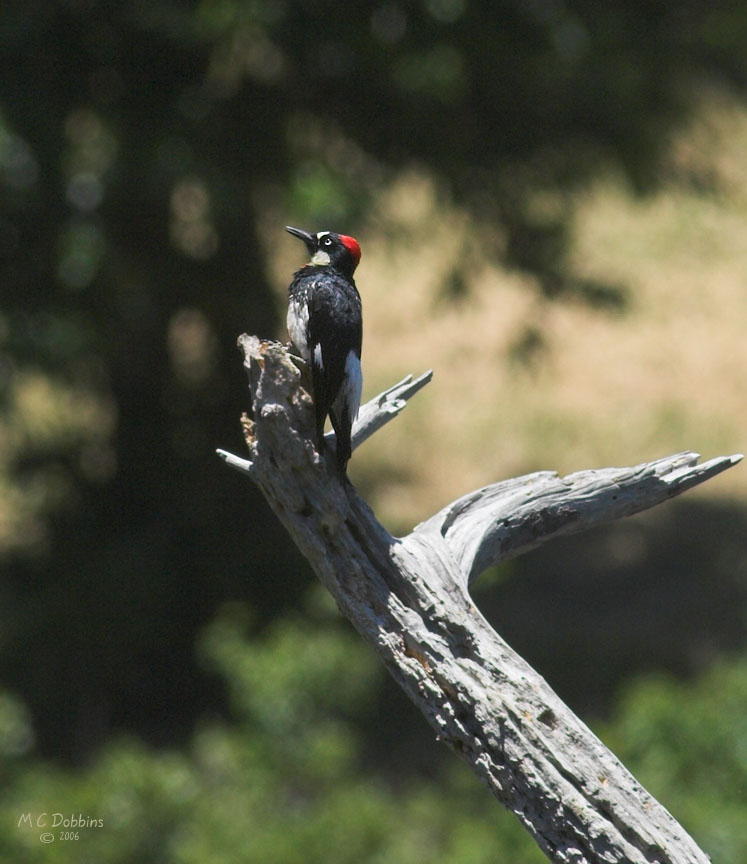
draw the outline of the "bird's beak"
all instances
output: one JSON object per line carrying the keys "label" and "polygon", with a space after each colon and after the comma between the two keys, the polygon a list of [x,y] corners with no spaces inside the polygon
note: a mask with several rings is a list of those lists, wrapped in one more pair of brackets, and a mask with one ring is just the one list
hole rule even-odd
{"label": "bird's beak", "polygon": [[301,229],[289,226],[285,226],[285,230],[289,233],[303,240],[306,244],[310,251],[314,250],[316,239],[312,234]]}

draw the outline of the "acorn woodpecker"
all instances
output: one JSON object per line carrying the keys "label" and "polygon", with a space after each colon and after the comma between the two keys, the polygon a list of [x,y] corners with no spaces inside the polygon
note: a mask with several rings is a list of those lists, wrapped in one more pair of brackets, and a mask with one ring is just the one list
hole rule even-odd
{"label": "acorn woodpecker", "polygon": [[360,261],[361,251],[358,242],[352,237],[327,231],[311,234],[295,227],[286,227],[286,231],[304,241],[310,254],[310,262],[296,272],[289,287],[288,330],[292,342],[311,369],[313,397],[315,407],[317,444],[322,453],[325,420],[328,414],[336,434],[336,458],[339,469],[344,474],[351,452],[351,428],[359,409],[362,386],[361,356],[362,334],[361,300],[352,275]]}

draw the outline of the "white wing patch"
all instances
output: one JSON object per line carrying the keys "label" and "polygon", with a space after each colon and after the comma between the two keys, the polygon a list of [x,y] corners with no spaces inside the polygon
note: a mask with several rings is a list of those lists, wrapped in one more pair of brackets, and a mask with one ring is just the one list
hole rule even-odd
{"label": "white wing patch", "polygon": [[322,348],[321,344],[317,344],[314,349],[314,363],[319,369],[323,371],[324,367],[322,353]]}
{"label": "white wing patch", "polygon": [[302,358],[308,363],[310,359],[309,350],[307,342],[308,324],[309,311],[307,303],[290,300],[287,315],[287,327],[291,340],[298,350]]}
{"label": "white wing patch", "polygon": [[360,404],[362,389],[362,372],[360,360],[352,349],[348,354],[346,359],[344,376],[341,388],[335,403],[335,409],[339,413],[341,409],[346,410],[351,424],[357,417]]}

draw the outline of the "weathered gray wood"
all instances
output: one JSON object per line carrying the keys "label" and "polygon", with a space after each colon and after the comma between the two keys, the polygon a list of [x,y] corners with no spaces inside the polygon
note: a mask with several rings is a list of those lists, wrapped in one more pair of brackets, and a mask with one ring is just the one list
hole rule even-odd
{"label": "weathered gray wood", "polygon": [[[409,375],[360,407],[359,413],[352,432],[351,444],[353,451],[378,430],[401,412],[406,405],[408,400],[432,380],[432,370],[429,370],[415,379]],[[251,473],[251,462],[221,450],[216,451],[230,466],[247,473]],[[335,433],[331,431],[326,433],[325,440],[333,451],[336,444]],[[290,355],[293,362],[300,370],[306,365],[295,356]],[[238,341],[242,346],[245,336]]]}
{"label": "weathered gray wood", "polygon": [[[466,582],[482,568],[556,535],[642,510],[702,481],[738,461],[736,456],[698,466],[696,454],[683,454],[632,468],[582,472],[562,479],[547,471],[489,486],[451,504],[403,538],[391,537],[349,483],[341,482],[332,464],[317,453],[309,436],[314,425],[311,401],[301,386],[302,376],[281,344],[244,336],[240,341],[249,375],[253,417],[244,421],[249,460],[218,451],[227,463],[251,476],[343,612],[375,650],[445,743],[467,761],[504,805],[518,817],[551,860],[558,862],[630,862],[634,864],[704,864],[709,860],[672,816],[655,801],[538,675],[493,630],[470,599]],[[417,386],[408,380],[370,403],[362,413],[363,428],[372,429],[394,416],[390,403],[395,398],[398,412]]]}
{"label": "weathered gray wood", "polygon": [[471,584],[487,567],[516,556],[560,534],[576,532],[647,509],[687,490],[739,462],[742,455],[716,458],[698,465],[699,453],[685,452],[629,468],[611,468],[583,470],[562,478],[554,472],[539,472],[488,486],[460,498],[442,510],[417,529],[422,532],[438,531],[446,540],[464,578]]}

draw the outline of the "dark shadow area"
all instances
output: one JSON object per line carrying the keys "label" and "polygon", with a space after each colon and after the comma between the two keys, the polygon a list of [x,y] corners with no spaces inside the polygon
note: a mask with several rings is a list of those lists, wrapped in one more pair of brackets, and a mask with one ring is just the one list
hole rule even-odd
{"label": "dark shadow area", "polygon": [[[82,556],[72,520],[61,527],[52,563],[44,557],[18,568],[6,567],[3,582],[3,621],[7,644],[0,661],[4,685],[21,697],[31,711],[42,756],[78,761],[93,754],[111,735],[133,732],[157,747],[186,742],[197,720],[206,713],[223,713],[226,707],[224,685],[199,667],[195,653],[196,640],[221,606],[234,600],[247,602],[257,612],[255,623],[258,632],[279,613],[297,607],[312,577],[307,564],[289,543],[283,527],[263,511],[264,501],[247,480],[230,471],[215,458],[202,470],[229,475],[221,478],[227,497],[207,503],[198,482],[183,491],[185,513],[161,520],[149,510],[158,502],[144,502],[141,514],[120,519],[102,504],[101,521],[86,525],[90,546]],[[98,513],[89,505],[89,520]]]}
{"label": "dark shadow area", "polygon": [[[683,679],[702,673],[720,658],[745,652],[747,635],[747,509],[727,502],[677,500],[643,514],[588,532],[557,539],[501,568],[499,577],[473,592],[478,606],[500,635],[545,678],[562,699],[586,722],[609,716],[622,689],[638,676],[661,673]],[[391,771],[398,775],[405,764],[428,777],[434,775],[453,758],[436,740],[404,694],[393,682],[385,687],[370,726],[375,762],[380,765],[384,752]]]}
{"label": "dark shadow area", "polygon": [[622,684],[634,676],[656,671],[682,677],[699,673],[719,657],[743,651],[747,645],[747,509],[730,503],[682,498],[641,515],[583,534],[559,539],[514,561],[504,582],[476,596],[481,609],[505,640],[537,669],[568,704],[583,716],[607,714]]}

